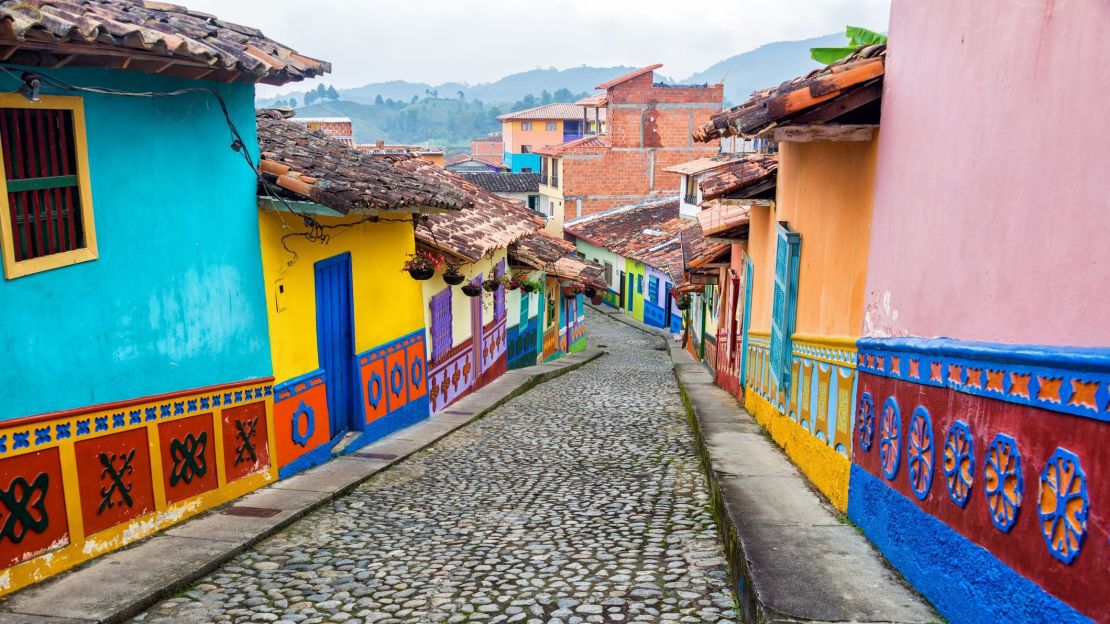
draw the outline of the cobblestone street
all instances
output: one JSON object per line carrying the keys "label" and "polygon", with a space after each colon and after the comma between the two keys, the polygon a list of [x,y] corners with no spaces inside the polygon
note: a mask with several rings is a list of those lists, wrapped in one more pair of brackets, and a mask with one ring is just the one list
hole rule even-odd
{"label": "cobblestone street", "polygon": [[706,487],[662,340],[590,311],[590,344],[608,349],[610,354],[522,395],[446,439],[363,484],[351,493],[244,553],[185,592],[154,606],[134,622],[524,622],[535,624],[586,622],[732,622],[736,616],[726,579],[721,548],[708,507]]}

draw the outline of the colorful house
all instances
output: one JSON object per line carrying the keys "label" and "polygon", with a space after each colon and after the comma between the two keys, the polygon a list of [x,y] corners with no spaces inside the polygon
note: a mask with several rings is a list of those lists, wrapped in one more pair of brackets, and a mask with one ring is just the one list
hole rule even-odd
{"label": "colorful house", "polygon": [[[746,403],[810,477],[948,621],[1110,622],[1104,588],[1110,580],[1110,525],[1099,503],[1110,498],[1105,451],[1110,388],[1110,348],[1110,336],[1097,299],[1052,295],[1084,291],[1110,278],[1106,264],[1090,254],[1109,227],[1102,183],[1088,168],[1106,160],[1108,123],[1099,111],[1107,78],[1104,10],[1095,3],[1013,7],[897,1],[892,4],[890,59],[883,48],[865,48],[835,66],[765,92],[714,120],[699,135],[757,134],[772,126],[781,147],[775,207],[751,206],[749,250],[754,269]],[[1057,209],[1046,215],[1029,196],[1047,194]],[[1043,145],[1031,162],[1023,145]],[[770,277],[759,265],[786,265]],[[771,292],[787,306],[771,304]]]}
{"label": "colorful house", "polygon": [[595,116],[606,120],[604,133],[567,142],[554,142],[533,151],[544,158],[537,165],[544,174],[540,189],[552,218],[551,224],[559,224],[615,208],[671,195],[679,180],[679,174],[669,171],[672,166],[719,154],[719,146],[715,140],[705,144],[695,144],[689,139],[694,130],[721,110],[723,103],[723,85],[672,85],[655,83],[654,71],[662,66],[652,64],[597,86],[602,92],[577,102],[587,110],[587,118]]}
{"label": "colorful house", "polygon": [[340,453],[347,453],[430,415],[426,378],[425,329],[421,285],[400,269],[415,250],[413,223],[418,215],[467,208],[472,202],[463,194],[415,172],[403,170],[396,164],[416,158],[410,155],[374,156],[313,132],[273,111],[262,111],[257,118],[264,186],[259,189],[259,224],[274,375],[274,418],[275,460],[282,478]]}
{"label": "colorful house", "polygon": [[680,236],[684,230],[697,227],[696,222],[679,217],[677,199],[663,199],[620,207],[569,222],[565,226],[565,232],[575,243],[582,256],[603,266],[603,279],[607,290],[601,294],[604,302],[629,314],[636,320],[656,327],[679,329],[681,316],[672,294],[676,287],[675,274],[682,276],[682,258]]}
{"label": "colorful house", "polygon": [[[778,143],[775,202],[748,202],[747,251],[751,291],[749,323],[742,331],[748,342],[745,405],[821,492],[840,510],[846,510],[852,450],[851,427],[856,384],[855,347],[864,312],[863,282],[866,274],[871,201],[878,141],[878,124],[885,51],[882,46],[865,49],[834,65],[757,94],[751,100],[712,119],[694,138],[717,138],[720,126],[749,137],[770,130]],[[730,175],[739,179],[764,177],[772,167],[756,158],[742,163]],[[702,192],[712,198],[729,184],[720,179],[703,182]],[[770,185],[770,176],[751,183],[757,187]]]}
{"label": "colorful house", "polygon": [[[465,279],[460,286],[445,283],[443,271],[421,283],[424,321],[428,331],[428,394],[433,414],[442,411],[460,398],[488,384],[507,370],[508,304],[506,288],[499,286],[491,292],[481,288],[484,283],[508,274],[508,248],[514,242],[542,228],[543,218],[515,202],[498,196],[459,176],[412,158],[397,165],[409,171],[430,176],[445,187],[460,189],[473,203],[473,208],[453,213],[432,215],[418,221],[415,232],[419,248],[445,255],[447,262],[456,266]],[[478,286],[478,296],[466,296],[461,285]]]}
{"label": "colorful house", "polygon": [[487,158],[500,163],[503,157],[504,149],[504,135],[500,132],[495,132],[482,137],[476,138],[471,140],[470,149],[470,156]]}
{"label": "colorful house", "polygon": [[597,123],[604,124],[604,114],[599,120],[588,119],[585,108],[571,103],[553,103],[502,115],[497,118],[502,124],[503,148],[503,163],[513,172],[539,172],[541,164],[540,157],[533,152],[537,148],[576,140],[599,132]]}
{"label": "colorful house", "polygon": [[[0,314],[5,365],[0,436],[0,593],[7,593],[142,538],[277,479],[271,418],[273,381],[262,265],[257,248],[256,177],[243,154],[256,161],[254,83],[281,84],[329,72],[329,64],[304,57],[252,30],[168,4],[91,0],[81,3],[41,2],[0,6],[6,62],[28,71],[5,74],[0,105],[0,153],[4,162],[0,238],[5,280],[0,281]],[[161,92],[201,88],[214,92],[151,98],[85,91],[104,88],[128,92]],[[143,137],[139,151],[131,137]]]}
{"label": "colorful house", "polygon": [[507,171],[507,167],[502,164],[500,155],[496,156],[458,154],[446,159],[444,167],[449,171],[457,173],[494,173]]}
{"label": "colorful house", "polygon": [[[754,269],[747,254],[751,206],[773,207],[774,203],[778,163],[774,156],[753,154],[699,178],[701,210],[695,215],[707,242],[731,246],[727,271],[718,274],[720,322],[716,323],[715,355],[712,365],[717,383],[742,400],[745,374],[746,328],[750,326],[750,314],[753,279],[748,279]],[[694,310],[703,304],[695,294]]]}
{"label": "colorful house", "polygon": [[466,179],[501,197],[516,201],[534,211],[541,212],[539,189],[540,173],[481,172],[479,173],[461,173]]}
{"label": "colorful house", "polygon": [[508,329],[508,368],[517,368],[555,359],[567,353],[582,351],[586,348],[584,294],[573,295],[562,288],[563,284],[574,283],[587,285],[599,290],[603,288],[602,276],[603,268],[596,263],[579,258],[574,244],[543,231],[539,231],[514,242],[509,249],[511,268],[518,271],[527,271],[530,279],[542,283],[541,288],[530,294],[521,290],[509,292],[509,322],[518,321]]}
{"label": "colorful house", "polygon": [[675,165],[666,169],[667,172],[677,174],[679,178],[679,199],[680,215],[694,217],[701,211],[702,194],[699,185],[702,180],[733,164],[744,160],[745,156],[741,154],[727,154],[723,153]]}

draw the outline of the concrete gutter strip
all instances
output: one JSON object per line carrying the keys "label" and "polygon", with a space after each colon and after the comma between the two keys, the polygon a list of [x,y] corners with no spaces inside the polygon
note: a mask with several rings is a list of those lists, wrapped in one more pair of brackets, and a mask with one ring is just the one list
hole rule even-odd
{"label": "concrete gutter strip", "polygon": [[686,350],[670,349],[675,373],[698,443],[729,565],[741,612],[747,622],[789,623],[804,622],[883,622],[918,623],[943,621],[921,596],[904,584],[869,541],[809,487],[805,478],[732,395],[715,385],[712,376]]}
{"label": "concrete gutter strip", "polygon": [[[185,588],[249,548],[358,486],[364,481],[483,416],[513,398],[542,383],[579,368],[606,353],[602,349],[593,348],[567,355],[556,361],[507,372],[488,385],[456,402],[445,411],[355,451],[379,457],[340,456],[289,478],[281,480],[118,551],[107,554],[66,573],[0,599],[0,624],[80,624],[120,622]],[[232,506],[279,510],[276,515],[261,518],[228,515],[223,511]]]}

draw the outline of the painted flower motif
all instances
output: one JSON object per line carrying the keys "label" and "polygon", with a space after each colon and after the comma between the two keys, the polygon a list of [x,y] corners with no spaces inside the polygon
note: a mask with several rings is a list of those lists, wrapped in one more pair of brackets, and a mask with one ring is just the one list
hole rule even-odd
{"label": "painted flower motif", "polygon": [[857,413],[857,426],[860,448],[864,451],[869,451],[873,443],[874,429],[874,407],[872,395],[868,392],[864,392],[861,396]]}
{"label": "painted flower motif", "polygon": [[996,435],[988,448],[985,469],[985,491],[992,522],[1000,531],[1008,532],[1015,523],[1022,500],[1024,486],[1021,465],[1021,457],[1015,438],[1001,433]]}
{"label": "painted flower motif", "polygon": [[934,440],[930,415],[924,406],[918,406],[913,412],[909,426],[907,450],[907,464],[910,486],[916,498],[924,500],[929,492],[933,475],[934,453]]}
{"label": "painted flower motif", "polygon": [[960,507],[964,507],[969,497],[973,482],[974,469],[975,463],[973,441],[969,426],[965,421],[956,420],[951,426],[946,437],[944,453],[944,471],[948,492],[951,500]]}
{"label": "painted flower motif", "polygon": [[901,427],[899,408],[896,399],[892,396],[885,401],[883,409],[880,430],[880,460],[884,476],[889,480],[893,480],[897,473],[900,459]]}
{"label": "painted flower motif", "polygon": [[1089,502],[1085,475],[1077,455],[1058,447],[1041,473],[1038,511],[1041,523],[1041,531],[1050,553],[1065,564],[1070,564],[1078,554],[1086,533]]}

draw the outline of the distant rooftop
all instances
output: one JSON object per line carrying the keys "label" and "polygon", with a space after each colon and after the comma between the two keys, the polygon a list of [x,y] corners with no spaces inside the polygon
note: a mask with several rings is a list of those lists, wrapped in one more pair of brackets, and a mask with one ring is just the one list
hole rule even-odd
{"label": "distant rooftop", "polygon": [[585,111],[583,107],[570,103],[554,103],[505,114],[498,117],[499,121],[522,120],[578,120],[583,119]]}

